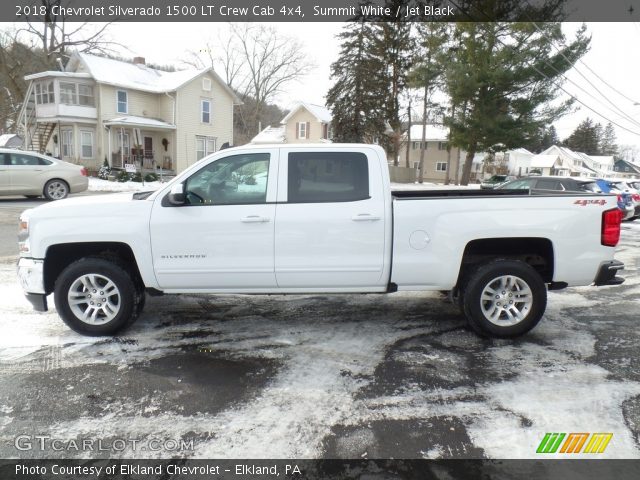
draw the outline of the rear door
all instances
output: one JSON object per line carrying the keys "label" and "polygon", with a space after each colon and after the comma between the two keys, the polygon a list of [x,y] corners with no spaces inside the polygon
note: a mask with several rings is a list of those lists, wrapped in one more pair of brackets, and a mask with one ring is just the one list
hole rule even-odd
{"label": "rear door", "polygon": [[316,150],[290,147],[281,149],[278,197],[275,236],[275,268],[278,287],[286,289],[305,288],[327,289],[340,288],[357,288],[379,286],[389,280],[383,277],[385,241],[385,205],[386,200],[379,158],[373,150],[320,148]]}

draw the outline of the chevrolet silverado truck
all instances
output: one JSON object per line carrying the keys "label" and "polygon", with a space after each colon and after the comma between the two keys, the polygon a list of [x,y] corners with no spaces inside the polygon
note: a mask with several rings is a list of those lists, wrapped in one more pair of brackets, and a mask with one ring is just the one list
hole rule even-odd
{"label": "chevrolet silverado truck", "polygon": [[582,285],[616,285],[624,280],[615,275],[624,265],[613,259],[620,232],[621,215],[615,197],[585,193],[531,196],[522,190],[474,190],[391,191],[386,155],[380,146],[357,144],[324,144],[320,145],[254,145],[223,150],[196,162],[170,182],[153,192],[129,193],[73,198],[27,210],[20,218],[18,276],[27,297],[37,311],[47,311],[47,295],[53,293],[57,312],[70,328],[85,335],[112,335],[132,323],[143,309],[146,295],[190,293],[233,294],[384,293],[400,291],[447,291],[464,313],[472,330],[484,336],[513,337],[529,331],[539,322],[546,308],[547,290]]}

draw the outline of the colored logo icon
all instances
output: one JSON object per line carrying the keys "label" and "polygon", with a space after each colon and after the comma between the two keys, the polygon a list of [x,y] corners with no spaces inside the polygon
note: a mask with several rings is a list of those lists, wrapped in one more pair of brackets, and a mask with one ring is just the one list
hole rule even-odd
{"label": "colored logo icon", "polygon": [[535,453],[548,454],[553,454],[557,453],[566,454],[575,454],[579,453],[594,454],[600,454],[604,452],[613,436],[612,433],[550,433],[546,433]]}

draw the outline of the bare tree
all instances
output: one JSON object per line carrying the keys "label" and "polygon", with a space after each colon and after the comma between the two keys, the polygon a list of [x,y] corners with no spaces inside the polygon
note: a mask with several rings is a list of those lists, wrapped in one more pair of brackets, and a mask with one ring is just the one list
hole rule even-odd
{"label": "bare tree", "polygon": [[[97,23],[88,21],[80,22],[67,22],[65,16],[48,13],[42,22],[26,15],[24,25],[16,30],[17,39],[24,39],[34,47],[40,48],[46,57],[58,57],[70,50],[77,50],[85,52],[102,53],[114,53],[114,46],[126,48],[108,37],[107,32],[112,22]],[[62,6],[68,1],[58,0],[39,0],[41,5],[47,7],[47,11],[51,13],[54,6]]]}
{"label": "bare tree", "polygon": [[207,65],[220,72],[229,86],[234,89],[245,102],[244,106],[238,110],[238,118],[241,132],[251,137],[257,133],[260,123],[269,120],[268,105],[274,101],[277,96],[285,90],[286,85],[299,80],[313,68],[313,64],[306,58],[302,44],[299,40],[279,33],[275,28],[257,24],[245,24],[229,23],[227,31],[218,35],[217,41],[207,41],[203,49],[190,52],[190,56],[184,63],[201,68]]}

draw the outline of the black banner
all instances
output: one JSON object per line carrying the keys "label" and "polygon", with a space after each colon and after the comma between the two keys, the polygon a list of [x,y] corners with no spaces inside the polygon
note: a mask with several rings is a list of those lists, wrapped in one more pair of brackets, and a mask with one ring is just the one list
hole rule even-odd
{"label": "black banner", "polygon": [[357,20],[368,21],[462,21],[620,21],[636,22],[640,20],[640,0],[530,0],[499,0],[492,2],[481,0],[324,0],[315,2],[306,0],[68,0],[3,0],[0,4],[0,22],[44,21],[54,17],[70,22],[90,21],[99,22],[168,22],[177,21],[186,22],[337,22]]}
{"label": "black banner", "polygon": [[303,479],[307,480],[326,479],[367,479],[372,480],[413,479],[418,480],[441,479],[500,479],[591,480],[637,480],[640,476],[640,460],[418,460],[366,460],[186,460],[0,460],[0,479],[5,480],[84,480],[88,479],[111,480],[166,480],[257,479],[266,480]]}

